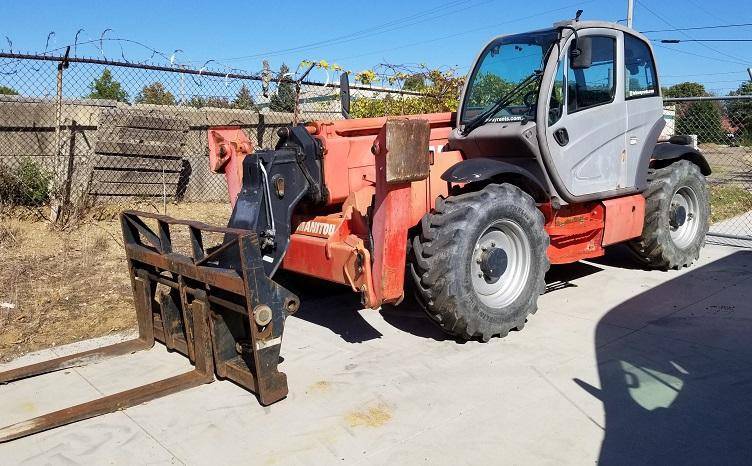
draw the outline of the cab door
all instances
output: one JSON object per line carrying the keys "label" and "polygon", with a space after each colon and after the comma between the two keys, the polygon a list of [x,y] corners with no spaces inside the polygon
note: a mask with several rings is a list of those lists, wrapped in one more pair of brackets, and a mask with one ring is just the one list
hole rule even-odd
{"label": "cab door", "polygon": [[624,97],[621,32],[604,28],[578,30],[579,37],[589,37],[592,45],[592,62],[588,68],[572,69],[568,58],[572,40],[565,46],[554,83],[554,93],[558,82],[563,94],[558,112],[549,112],[548,125],[546,136],[550,156],[564,188],[573,196],[584,196],[627,188],[626,151],[627,112]]}
{"label": "cab door", "polygon": [[660,95],[655,64],[650,46],[641,39],[625,32],[623,36],[624,48],[624,82],[625,88],[624,95],[626,103],[627,117],[627,163],[625,184],[635,184],[646,183],[646,177],[644,171],[648,166],[643,161],[649,158],[665,124],[663,116],[663,102]]}

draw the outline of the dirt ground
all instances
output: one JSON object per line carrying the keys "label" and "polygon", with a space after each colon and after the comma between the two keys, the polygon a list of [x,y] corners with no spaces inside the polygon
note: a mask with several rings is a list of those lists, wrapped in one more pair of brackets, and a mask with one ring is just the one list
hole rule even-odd
{"label": "dirt ground", "polygon": [[748,147],[734,147],[722,145],[705,143],[698,146],[707,159],[713,171],[712,179],[719,181],[734,181],[748,184],[752,184],[752,150]]}
{"label": "dirt ground", "polygon": [[[8,215],[0,221],[0,362],[9,360],[24,353],[103,335],[136,327],[131,291],[124,256],[118,214],[124,207],[161,213],[163,206],[150,203],[141,203],[136,205],[107,205],[90,212],[78,226],[66,231],[51,230],[44,221],[30,215]],[[231,211],[228,203],[183,203],[167,205],[167,214],[176,218],[189,218],[225,227]]]}

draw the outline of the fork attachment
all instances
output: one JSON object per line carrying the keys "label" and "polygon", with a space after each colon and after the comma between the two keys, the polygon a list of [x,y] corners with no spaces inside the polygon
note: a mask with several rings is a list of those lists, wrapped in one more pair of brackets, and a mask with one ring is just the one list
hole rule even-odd
{"label": "fork attachment", "polygon": [[[198,222],[178,220],[165,216],[126,210],[121,216],[124,243],[136,309],[139,334],[135,339],[10,370],[0,373],[0,384],[101,361],[107,358],[151,348],[156,339],[169,349],[185,355],[195,367],[192,371],[50,413],[0,429],[0,443],[143,403],[153,399],[213,381],[215,373],[219,379],[228,379],[256,394],[264,406],[285,398],[288,392],[286,375],[277,370],[285,318],[299,308],[299,298],[266,276],[256,234],[249,230],[215,227]],[[174,252],[171,229],[176,227],[187,229],[191,253]],[[224,239],[214,247],[204,247],[204,233],[220,234]],[[151,228],[146,222],[154,223],[156,228]]]}

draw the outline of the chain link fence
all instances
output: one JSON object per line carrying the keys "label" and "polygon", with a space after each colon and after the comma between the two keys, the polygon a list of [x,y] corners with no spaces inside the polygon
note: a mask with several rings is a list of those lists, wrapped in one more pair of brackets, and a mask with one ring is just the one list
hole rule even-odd
{"label": "chain link fence", "polygon": [[714,173],[708,178],[711,198],[712,224],[710,231],[710,236],[735,240],[752,240],[752,96],[730,96],[726,97],[693,97],[664,99],[667,124],[664,135],[683,134],[692,135],[697,146],[707,159]]}
{"label": "chain link fence", "polygon": [[[342,118],[339,97],[339,84],[295,80],[288,75],[276,76],[269,72],[252,75],[191,69],[179,66],[155,66],[95,59],[2,53],[0,57],[0,199],[2,203],[36,208],[47,207],[53,217],[84,204],[135,199],[226,202],[226,188],[223,176],[209,171],[206,130],[211,126],[236,125],[242,128],[257,147],[270,148],[277,143],[277,129],[298,121]],[[410,92],[385,88],[352,86],[353,98],[390,98]]]}
{"label": "chain link fence", "polygon": [[[223,176],[209,171],[206,131],[210,126],[235,125],[242,127],[257,147],[272,148],[277,142],[277,129],[298,121],[341,118],[338,84],[294,80],[288,75],[274,75],[269,71],[253,75],[191,69],[181,66],[154,66],[89,58],[1,53],[0,58],[0,203],[43,209],[53,217],[91,203],[146,199],[168,201],[226,202],[226,188]],[[752,96],[739,97],[665,99],[667,126],[664,135],[691,134],[715,171],[710,179],[715,234],[749,239],[752,235]],[[414,92],[386,88],[352,86],[354,102],[386,102],[399,97],[415,98]],[[369,105],[387,111],[394,110],[393,106]]]}

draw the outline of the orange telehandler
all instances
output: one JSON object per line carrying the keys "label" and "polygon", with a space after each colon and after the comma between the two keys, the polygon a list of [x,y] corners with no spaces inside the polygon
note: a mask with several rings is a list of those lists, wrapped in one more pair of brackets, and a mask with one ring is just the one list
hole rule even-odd
{"label": "orange telehandler", "polygon": [[[299,308],[299,298],[272,279],[279,269],[346,285],[361,295],[366,308],[401,301],[410,282],[431,320],[459,339],[489,339],[523,327],[529,315],[535,312],[549,266],[601,256],[608,245],[626,242],[636,258],[649,268],[665,269],[689,266],[697,258],[708,228],[709,204],[705,177],[711,168],[687,136],[658,140],[664,125],[660,89],[651,44],[643,35],[616,23],[574,20],[557,23],[551,28],[494,38],[480,52],[467,79],[456,113],[311,122],[281,129],[275,150],[256,150],[240,128],[211,128],[208,135],[212,169],[226,174],[233,213],[226,228],[139,212],[123,211],[121,221],[139,325],[139,339],[1,373],[0,384],[152,346],[156,340],[189,357],[195,371],[79,405],[0,430],[2,442],[125,407],[219,378],[229,379],[255,393],[265,406],[287,396],[286,376],[277,370],[285,319]],[[190,252],[174,249],[170,233],[177,227],[189,230]],[[341,83],[343,114],[349,113],[349,86],[345,76]],[[216,244],[206,244],[207,233],[222,236]]]}

